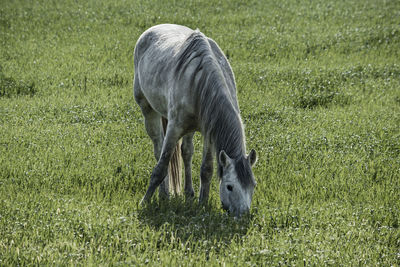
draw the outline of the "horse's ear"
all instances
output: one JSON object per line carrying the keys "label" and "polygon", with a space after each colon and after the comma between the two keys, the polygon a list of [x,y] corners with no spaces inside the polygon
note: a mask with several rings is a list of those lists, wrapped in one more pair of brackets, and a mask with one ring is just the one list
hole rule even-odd
{"label": "horse's ear", "polygon": [[224,150],[221,150],[219,154],[219,161],[222,166],[222,167],[226,168],[228,166],[229,162],[229,157]]}
{"label": "horse's ear", "polygon": [[252,166],[257,162],[257,158],[256,151],[253,149],[252,149],[249,154],[248,156],[248,160],[249,160],[251,166]]}

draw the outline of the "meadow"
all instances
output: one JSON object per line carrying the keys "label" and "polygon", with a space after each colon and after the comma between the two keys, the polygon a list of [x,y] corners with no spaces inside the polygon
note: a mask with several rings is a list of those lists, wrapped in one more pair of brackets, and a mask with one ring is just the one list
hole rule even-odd
{"label": "meadow", "polygon": [[[400,266],[400,2],[395,0],[239,1],[170,1],[80,0],[46,1],[0,0],[0,266],[50,265],[260,266]],[[218,179],[214,173],[209,204],[204,207],[179,195],[161,203],[155,198],[151,205],[144,207],[137,205],[145,192],[155,161],[150,140],[145,132],[142,115],[133,98],[133,49],[139,35],[148,28],[159,23],[176,23],[199,29],[218,43],[228,58],[235,74],[242,119],[245,125],[247,149],[255,148],[259,157],[254,170],[257,184],[250,215],[237,221],[221,210],[218,192]],[[193,173],[195,191],[198,196],[202,138],[196,133]]]}

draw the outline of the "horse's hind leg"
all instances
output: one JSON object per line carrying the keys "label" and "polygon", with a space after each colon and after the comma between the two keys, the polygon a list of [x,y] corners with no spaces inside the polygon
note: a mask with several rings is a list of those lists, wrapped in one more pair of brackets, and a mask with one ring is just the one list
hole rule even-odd
{"label": "horse's hind leg", "polygon": [[207,203],[208,201],[209,196],[210,184],[213,172],[213,155],[211,147],[211,144],[206,140],[204,140],[203,154],[203,158],[200,173],[201,183],[199,201],[201,203]]}
{"label": "horse's hind leg", "polygon": [[[159,161],[162,148],[163,140],[164,139],[162,126],[161,117],[158,113],[153,110],[146,110],[146,115],[144,115],[145,119],[145,127],[147,132],[153,143],[154,149],[154,156],[157,162]],[[169,193],[167,173],[164,179],[159,188],[159,193],[160,197],[168,197]]]}
{"label": "horse's hind leg", "polygon": [[[157,162],[159,160],[162,148],[163,141],[164,135],[162,125],[161,116],[155,111],[152,108],[141,92],[140,87],[135,77],[134,91],[135,99],[141,109],[143,116],[144,116],[144,120],[146,131],[153,143],[154,151],[154,156]],[[164,197],[168,197],[169,190],[168,185],[168,177],[166,177],[163,182],[159,189],[160,196]]]}
{"label": "horse's hind leg", "polygon": [[188,197],[192,197],[194,196],[194,192],[192,184],[192,173],[191,175],[192,167],[191,169],[192,163],[192,158],[194,150],[193,143],[193,137],[194,133],[191,133],[184,136],[183,139],[181,148],[183,161],[185,170],[185,195]]}
{"label": "horse's hind leg", "polygon": [[157,187],[161,184],[168,172],[168,166],[176,145],[179,140],[182,136],[183,130],[179,128],[179,126],[174,123],[170,120],[167,126],[166,134],[164,138],[161,154],[159,160],[157,164],[153,170],[150,181],[150,184],[146,193],[142,200],[142,203],[149,201],[154,193]]}

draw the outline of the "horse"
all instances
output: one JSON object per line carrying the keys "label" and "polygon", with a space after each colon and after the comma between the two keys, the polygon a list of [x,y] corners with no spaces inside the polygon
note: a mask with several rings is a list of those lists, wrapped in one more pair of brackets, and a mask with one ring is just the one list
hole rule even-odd
{"label": "horse", "polygon": [[251,167],[257,162],[257,156],[254,148],[246,155],[245,135],[238,104],[234,74],[226,57],[216,42],[199,31],[184,26],[171,24],[161,24],[149,28],[139,37],[134,50],[134,97],[142,112],[146,131],[153,143],[155,159],[157,163],[152,172],[148,188],[140,203],[143,205],[149,202],[156,189],[159,187],[159,195],[168,197],[169,191],[179,193],[181,171],[178,163],[183,160],[185,179],[184,191],[186,196],[190,198],[194,197],[191,172],[192,157],[194,149],[192,138],[195,132],[201,132],[203,139],[203,152],[200,173],[200,183],[199,203],[208,203],[211,179],[213,174],[214,153],[217,159],[217,170],[220,182],[220,198],[223,209],[237,217],[249,212],[256,183]]}

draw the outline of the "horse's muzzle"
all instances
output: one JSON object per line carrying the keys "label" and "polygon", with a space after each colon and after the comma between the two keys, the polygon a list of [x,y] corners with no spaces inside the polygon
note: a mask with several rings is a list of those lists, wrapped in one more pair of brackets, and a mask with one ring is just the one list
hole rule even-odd
{"label": "horse's muzzle", "polygon": [[244,215],[249,214],[250,210],[250,208],[246,206],[242,206],[238,209],[230,209],[228,205],[227,205],[221,201],[222,209],[228,213],[229,214],[234,216],[235,217],[240,217]]}

